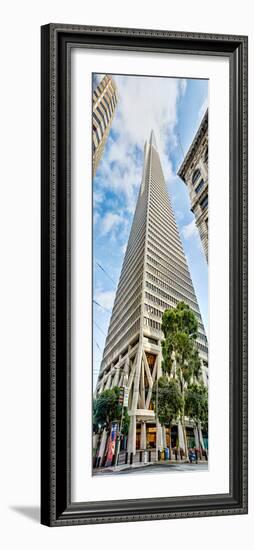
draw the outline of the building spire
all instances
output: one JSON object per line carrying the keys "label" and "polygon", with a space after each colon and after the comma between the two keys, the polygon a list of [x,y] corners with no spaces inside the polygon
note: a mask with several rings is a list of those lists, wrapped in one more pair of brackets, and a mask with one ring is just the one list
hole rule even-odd
{"label": "building spire", "polygon": [[154,147],[157,151],[157,146],[155,138],[155,135],[153,130],[151,130],[150,139],[150,145]]}

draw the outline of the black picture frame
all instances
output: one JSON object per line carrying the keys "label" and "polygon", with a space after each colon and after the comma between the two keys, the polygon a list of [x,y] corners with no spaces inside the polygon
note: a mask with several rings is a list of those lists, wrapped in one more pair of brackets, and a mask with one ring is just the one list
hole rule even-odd
{"label": "black picture frame", "polygon": [[[41,403],[41,523],[51,526],[193,517],[247,513],[247,462],[248,458],[247,407],[247,59],[248,37],[240,36],[119,28],[112,28],[57,24],[49,24],[41,28],[41,173],[42,225],[42,285]],[[229,59],[230,73],[230,153],[229,157],[230,177],[230,278],[229,282],[230,304],[229,320],[230,332],[230,400],[230,465],[229,494],[210,494],[210,495],[96,502],[71,502],[71,360],[70,273],[71,257],[70,234],[70,162],[70,53],[73,46],[105,49],[194,54],[209,56],[222,56]]]}

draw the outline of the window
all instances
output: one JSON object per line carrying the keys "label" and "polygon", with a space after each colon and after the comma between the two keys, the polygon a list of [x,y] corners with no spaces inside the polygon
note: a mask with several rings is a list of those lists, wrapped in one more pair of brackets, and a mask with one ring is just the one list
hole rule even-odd
{"label": "window", "polygon": [[97,140],[98,145],[99,144],[101,140],[100,134],[98,130],[99,129],[94,126],[96,125],[93,125],[93,135],[96,136]]}
{"label": "window", "polygon": [[102,127],[102,126],[101,122],[99,118],[96,114],[97,113],[93,112],[93,116],[99,126]]}
{"label": "window", "polygon": [[201,201],[200,205],[203,211],[208,205],[208,195],[206,195],[206,197]]}
{"label": "window", "polygon": [[101,116],[102,118],[102,120],[105,124],[104,119],[104,115],[102,111],[99,106],[97,106],[97,110]]}
{"label": "window", "polygon": [[202,188],[204,185],[204,181],[202,178],[200,182],[195,189],[195,192],[198,193],[199,193],[199,192]]}
{"label": "window", "polygon": [[194,185],[201,175],[199,168],[198,170],[197,168],[194,172],[192,179],[192,184]]}
{"label": "window", "polygon": [[207,166],[208,164],[208,146],[205,151],[204,157],[204,161],[206,164]]}
{"label": "window", "polygon": [[100,107],[103,109],[104,115],[106,118],[106,122],[108,125],[109,121],[107,110],[102,100],[100,103]]}
{"label": "window", "polygon": [[158,345],[158,341],[154,339],[150,338],[147,338],[147,341],[151,344]]}

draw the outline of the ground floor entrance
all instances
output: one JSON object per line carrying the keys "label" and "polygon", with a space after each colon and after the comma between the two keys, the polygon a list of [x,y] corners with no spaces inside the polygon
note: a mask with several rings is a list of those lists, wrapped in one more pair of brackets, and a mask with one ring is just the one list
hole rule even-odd
{"label": "ground floor entrance", "polygon": [[[136,422],[136,450],[152,449],[156,449],[156,445],[157,429],[156,422],[148,421],[141,422]],[[171,428],[167,427],[162,427],[163,432],[162,439],[158,447],[164,447],[179,448],[179,425],[174,424]],[[186,432],[188,448],[194,448],[198,445],[195,439],[195,435],[194,428],[190,426],[186,426]]]}
{"label": "ground floor entrance", "polygon": [[[185,448],[184,439],[182,427],[180,423],[174,424],[171,428],[158,425],[154,419],[148,420],[137,418],[130,426],[128,435],[121,435],[119,432],[119,424],[115,423],[111,428],[110,432],[104,430],[100,435],[96,436],[96,443],[94,447],[94,463],[102,467],[110,465],[115,461],[128,463],[148,461],[156,461],[158,456],[169,458],[174,456],[177,460],[184,458]],[[199,434],[197,430],[194,426],[186,425],[186,434],[188,450],[188,454],[201,446],[207,451],[208,449],[208,433],[205,431]],[[170,456],[170,447],[172,452]]]}
{"label": "ground floor entrance", "polygon": [[[146,423],[137,422],[136,433],[136,449],[139,450],[143,448],[143,447],[149,449],[155,449],[156,447],[156,423],[150,423],[146,422]],[[145,433],[145,437],[143,441],[141,443],[141,430],[142,428]],[[142,444],[145,443],[145,445]],[[143,428],[142,426],[143,423]]]}

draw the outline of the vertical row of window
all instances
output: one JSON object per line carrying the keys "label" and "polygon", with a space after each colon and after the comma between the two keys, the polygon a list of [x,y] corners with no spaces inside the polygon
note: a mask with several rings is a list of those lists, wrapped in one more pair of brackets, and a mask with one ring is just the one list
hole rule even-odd
{"label": "vertical row of window", "polygon": [[200,205],[203,211],[204,210],[207,208],[208,204],[208,193],[200,203]]}
{"label": "vertical row of window", "polygon": [[[116,106],[116,96],[115,91],[111,91],[112,95],[111,97],[107,90],[103,93],[105,89],[106,85],[103,80],[94,92],[95,96],[99,99],[101,98],[100,102],[96,107],[93,112],[93,133],[96,137],[97,147],[101,141],[107,127],[109,125],[113,115],[114,110]],[[97,150],[96,149],[96,144],[93,139],[93,151]],[[101,93],[103,96],[101,97]]]}
{"label": "vertical row of window", "polygon": [[198,194],[204,186],[204,181],[202,178],[199,183],[195,189],[196,194]]}
{"label": "vertical row of window", "polygon": [[[196,169],[193,174],[192,179],[192,184],[194,188],[196,194],[197,194],[201,191],[204,186],[204,181],[202,177],[202,175],[199,168],[196,168]],[[203,211],[208,205],[208,195],[207,195],[200,204]],[[208,166],[208,147],[206,147],[206,148],[203,159],[206,165]]]}
{"label": "vertical row of window", "polygon": [[[113,360],[114,355],[118,352],[120,348],[120,344],[121,340],[120,340],[113,347],[106,351],[105,347],[104,350],[103,360],[109,361],[112,357]],[[140,319],[137,319],[127,332],[125,333],[124,338],[127,341],[134,333],[138,332],[138,331],[140,327]]]}
{"label": "vertical row of window", "polygon": [[144,306],[145,311],[149,314],[151,314],[160,318],[161,320],[162,318],[163,312],[154,307],[150,305],[145,303]]}
{"label": "vertical row of window", "polygon": [[144,317],[144,326],[147,326],[156,330],[161,331],[161,324],[156,321],[155,320]]}
{"label": "vertical row of window", "polygon": [[195,303],[197,302],[196,297],[193,290],[191,293],[188,288],[188,291],[185,285],[184,287],[184,284],[179,284],[179,279],[178,277],[178,282],[176,282],[175,278],[171,278],[171,279],[167,276],[161,271],[149,263],[149,258],[151,257],[147,257],[147,267],[150,271],[151,272],[156,274],[154,275],[158,275],[159,278],[163,280],[169,284],[171,288],[175,288],[181,291],[182,293],[184,290],[184,295],[187,296]]}

